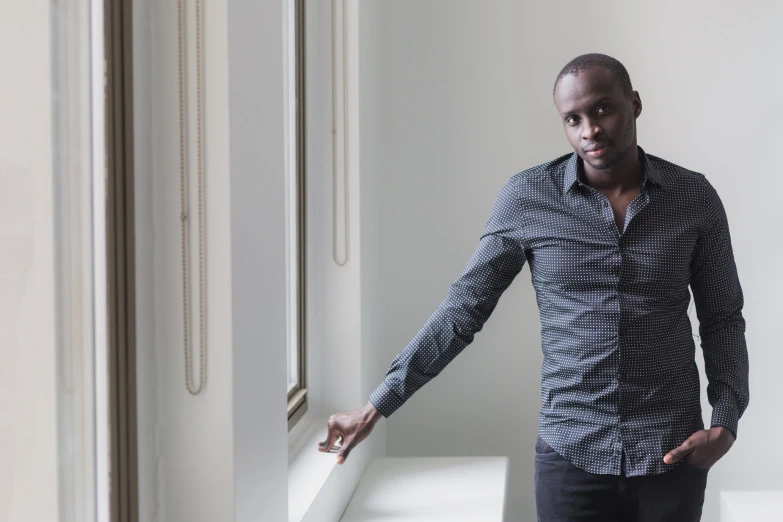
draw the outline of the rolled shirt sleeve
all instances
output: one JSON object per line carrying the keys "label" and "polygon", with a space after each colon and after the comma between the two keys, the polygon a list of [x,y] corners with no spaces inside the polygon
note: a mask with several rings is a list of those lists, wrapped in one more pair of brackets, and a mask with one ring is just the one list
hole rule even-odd
{"label": "rolled shirt sleeve", "polygon": [[705,370],[708,380],[707,393],[712,409],[711,426],[723,426],[729,429],[736,438],[738,422],[749,402],[749,368],[745,332],[746,324],[742,314],[744,301],[733,253],[727,216],[721,200],[713,186],[707,181],[705,208],[706,225],[703,234],[699,237],[692,262],[691,284],[699,325],[699,331],[705,363]]}
{"label": "rolled shirt sleeve", "polygon": [[525,261],[524,248],[521,240],[520,209],[518,198],[518,174],[508,180],[496,198],[487,223],[480,237],[478,245],[460,275],[448,288],[447,295],[414,338],[392,361],[384,379],[370,394],[370,401],[384,417],[388,417],[401,406],[419,389],[442,371],[474,338],[491,315],[500,297],[523,267]]}

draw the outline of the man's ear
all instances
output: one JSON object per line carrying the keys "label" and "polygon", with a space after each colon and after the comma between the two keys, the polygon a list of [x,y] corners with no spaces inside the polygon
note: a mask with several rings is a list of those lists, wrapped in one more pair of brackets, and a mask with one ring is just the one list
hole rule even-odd
{"label": "man's ear", "polygon": [[638,91],[633,90],[631,94],[632,104],[635,118],[638,118],[642,111],[642,103]]}

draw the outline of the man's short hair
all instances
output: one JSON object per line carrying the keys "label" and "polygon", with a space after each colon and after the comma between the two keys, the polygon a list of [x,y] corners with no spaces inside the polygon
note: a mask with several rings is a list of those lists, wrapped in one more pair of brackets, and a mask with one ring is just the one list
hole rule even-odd
{"label": "man's short hair", "polygon": [[553,97],[555,92],[557,85],[562,77],[571,74],[577,74],[582,71],[592,67],[602,67],[610,71],[620,83],[624,94],[630,95],[633,90],[629,75],[623,64],[614,58],[604,54],[596,53],[590,53],[578,56],[565,65],[556,78],[553,89]]}

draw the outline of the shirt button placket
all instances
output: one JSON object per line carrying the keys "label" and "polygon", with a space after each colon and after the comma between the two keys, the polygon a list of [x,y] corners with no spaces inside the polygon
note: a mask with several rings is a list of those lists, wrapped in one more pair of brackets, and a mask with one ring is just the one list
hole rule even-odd
{"label": "shirt button placket", "polygon": [[625,372],[623,371],[622,342],[622,327],[623,323],[622,316],[622,266],[623,252],[622,245],[624,236],[620,236],[615,251],[618,259],[617,264],[617,291],[618,313],[617,347],[618,357],[617,379],[618,393],[618,430],[620,433],[620,437],[614,444],[614,450],[616,455],[620,455],[622,451],[621,435],[622,433],[622,423],[626,420],[624,415],[622,390],[625,377]]}
{"label": "shirt button placket", "polygon": [[607,210],[610,206],[608,199],[602,194],[598,193],[602,200],[601,206],[603,210],[603,215],[606,220],[606,223],[609,227],[612,232],[615,232],[616,228],[616,224],[614,222],[614,217],[611,208],[608,212]]}

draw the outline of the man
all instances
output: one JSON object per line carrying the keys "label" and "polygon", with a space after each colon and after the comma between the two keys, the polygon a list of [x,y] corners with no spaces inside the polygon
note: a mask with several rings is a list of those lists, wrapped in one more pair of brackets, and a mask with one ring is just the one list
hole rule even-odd
{"label": "man", "polygon": [[[329,451],[339,436],[344,441],[337,458],[341,464],[353,447],[367,437],[380,416],[387,417],[444,368],[479,332],[507,287],[528,260],[541,314],[544,359],[542,369],[542,403],[535,453],[535,492],[539,521],[700,521],[708,471],[729,449],[736,438],[738,421],[749,403],[747,355],[742,293],[733,255],[726,213],[718,194],[706,177],[649,154],[637,145],[636,123],[643,106],[623,65],[607,55],[586,54],[568,63],[557,77],[552,97],[574,152],[512,176],[499,193],[477,247],[460,277],[449,287],[448,295],[414,339],[392,362],[384,381],[372,392],[366,407],[330,417],[327,440],[319,444],[320,451]],[[694,343],[687,311],[690,300],[689,284],[695,301],[708,384],[707,395],[713,409],[710,429],[704,429]]]}

